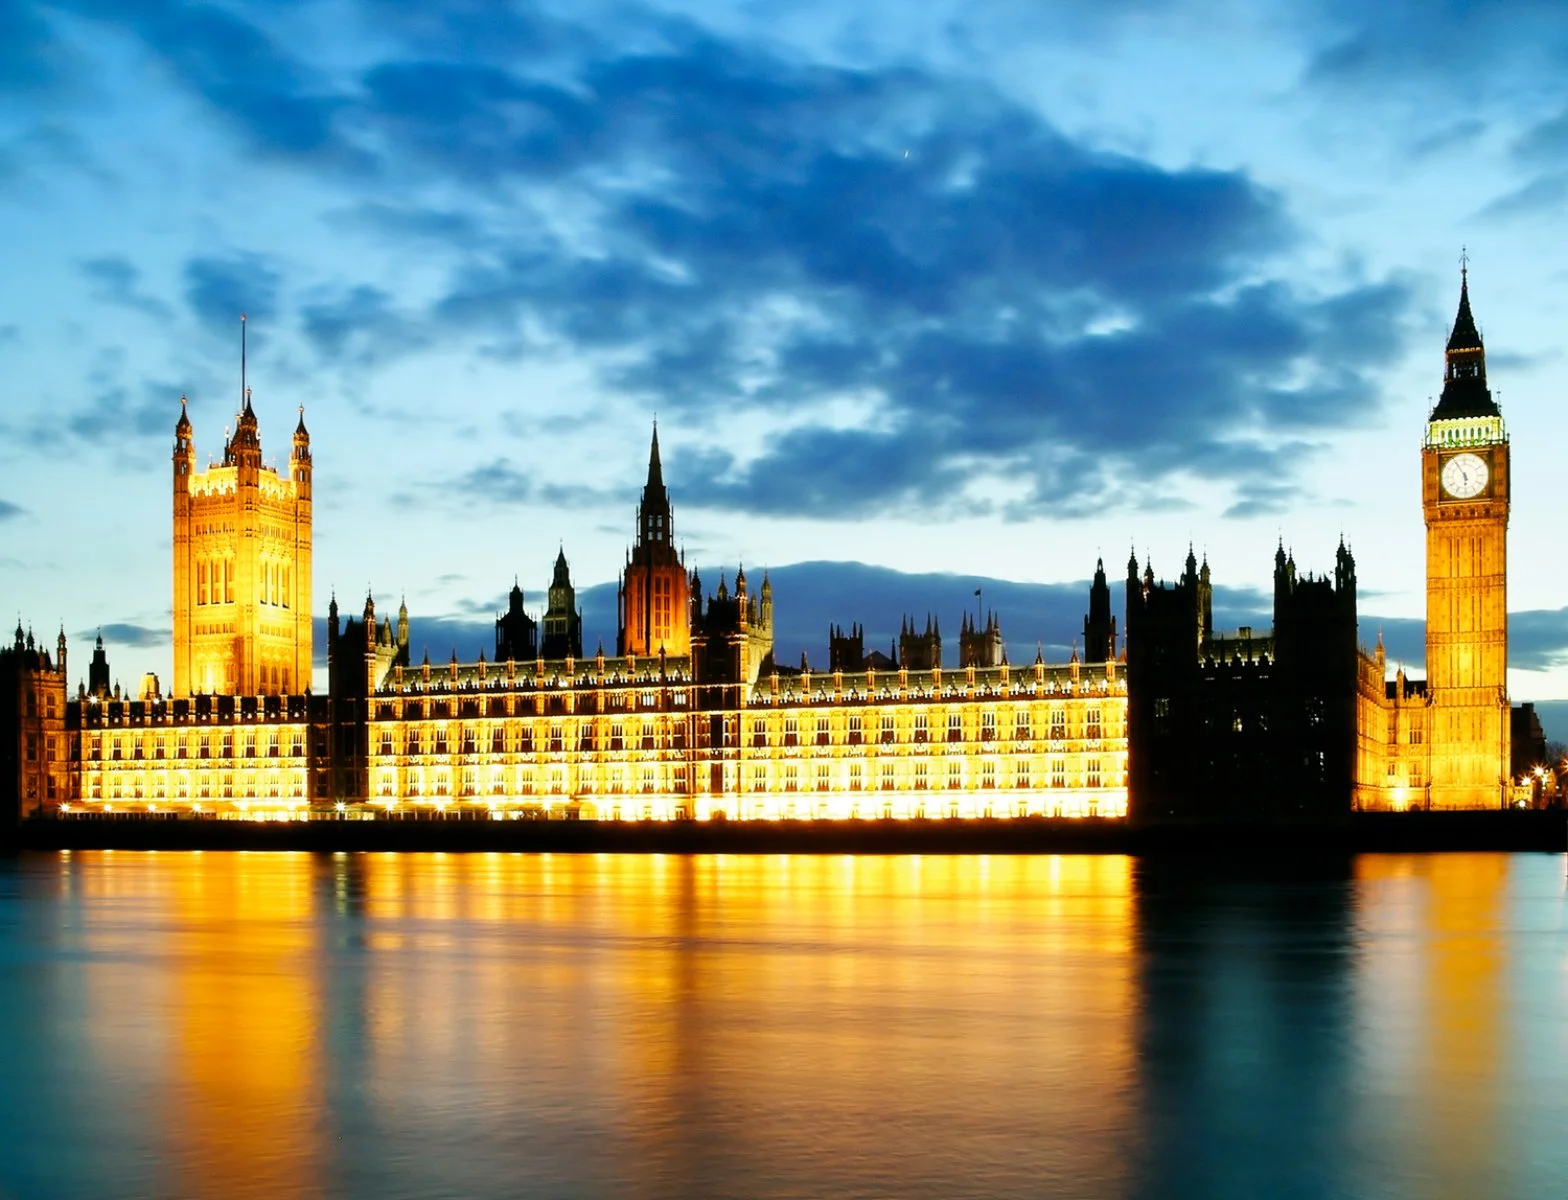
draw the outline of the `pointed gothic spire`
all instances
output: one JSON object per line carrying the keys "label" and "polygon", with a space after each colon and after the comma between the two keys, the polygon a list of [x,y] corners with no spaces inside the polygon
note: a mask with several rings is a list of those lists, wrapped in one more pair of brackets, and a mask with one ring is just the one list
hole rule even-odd
{"label": "pointed gothic spire", "polygon": [[1446,349],[1450,351],[1481,349],[1483,345],[1482,340],[1474,320],[1468,294],[1468,256],[1462,256],[1461,283],[1461,290],[1456,317]]}
{"label": "pointed gothic spire", "polygon": [[1445,350],[1445,377],[1441,397],[1430,415],[1430,420],[1442,420],[1499,416],[1500,412],[1487,386],[1484,345],[1472,313],[1468,291],[1467,256],[1462,258],[1461,289],[1457,314]]}
{"label": "pointed gothic spire", "polygon": [[651,493],[654,489],[662,491],[664,487],[658,437],[657,422],[655,418],[653,426],[647,482],[647,486]]}

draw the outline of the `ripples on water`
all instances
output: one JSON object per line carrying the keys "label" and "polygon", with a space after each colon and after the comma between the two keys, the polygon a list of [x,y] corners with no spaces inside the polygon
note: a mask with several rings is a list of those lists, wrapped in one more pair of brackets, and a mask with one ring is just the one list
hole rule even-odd
{"label": "ripples on water", "polygon": [[1535,1197],[1568,1194],[1568,905],[1562,856],[1370,856],[1291,876],[1149,866],[1118,857],[763,857],[162,854],[78,853],[0,863],[0,1197],[575,1196]]}

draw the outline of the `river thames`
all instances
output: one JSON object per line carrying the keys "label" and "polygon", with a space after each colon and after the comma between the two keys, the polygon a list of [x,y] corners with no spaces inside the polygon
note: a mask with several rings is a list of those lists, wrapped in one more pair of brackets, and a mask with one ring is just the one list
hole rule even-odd
{"label": "river thames", "polygon": [[1099,856],[944,857],[173,853],[74,852],[0,860],[0,1197],[1037,1197],[1540,1197],[1568,1191],[1568,892],[1563,855],[1372,855],[1250,871]]}

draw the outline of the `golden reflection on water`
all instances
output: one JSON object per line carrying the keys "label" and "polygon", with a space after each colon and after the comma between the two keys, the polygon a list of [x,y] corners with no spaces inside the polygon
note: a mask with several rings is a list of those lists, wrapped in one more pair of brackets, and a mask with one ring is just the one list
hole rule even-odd
{"label": "golden reflection on water", "polygon": [[[0,1084],[0,1113],[49,1143],[20,1165],[0,1157],[0,1191],[59,1162],[89,1182],[53,1195],[260,1196],[796,1196],[1141,1195],[1193,1182],[1188,1194],[1533,1195],[1568,1171],[1561,1130],[1568,1121],[1568,897],[1555,859],[1496,855],[1368,856],[1308,880],[1231,880],[1189,867],[1139,871],[1121,857],[997,857],[135,854],[79,854],[34,860],[34,891],[0,889],[0,1013],[52,1040],[14,1055]],[[34,974],[4,970],[34,956]]]}
{"label": "golden reflection on water", "polygon": [[1374,1009],[1366,1026],[1373,1056],[1395,1054],[1404,1059],[1395,1078],[1409,1080],[1410,1095],[1392,1097],[1389,1110],[1372,1117],[1383,1122],[1402,1113],[1403,1131],[1425,1195],[1460,1198],[1486,1195],[1507,1151],[1500,1083],[1512,1050],[1505,1022],[1511,1005],[1508,954],[1508,898],[1512,856],[1493,854],[1365,855],[1357,862],[1357,882],[1365,891],[1363,924],[1376,952],[1363,955],[1364,969],[1370,976],[1367,999]]}
{"label": "golden reflection on water", "polygon": [[[310,1192],[318,1172],[313,1113],[320,1101],[314,1062],[319,1018],[309,856],[300,855],[242,855],[147,854],[107,856],[77,855],[81,897],[93,907],[85,949],[107,960],[85,976],[90,989],[88,1017],[100,1053],[111,1059],[130,1059],[133,1071],[156,1080],[145,1100],[158,1111],[157,1136],[149,1150],[163,1195],[212,1195],[234,1187],[257,1194],[296,1195]],[[151,957],[157,970],[141,970]]]}
{"label": "golden reflection on water", "polygon": [[[1034,1190],[1053,1181],[1077,1189],[1120,1179],[1134,1133],[1136,962],[1129,859],[1109,857],[755,857],[412,855],[77,856],[72,868],[92,911],[88,950],[110,959],[93,977],[92,1013],[108,1020],[129,1001],[113,959],[128,950],[158,960],[129,1002],[145,1015],[132,1046],[101,1040],[104,1055],[144,1054],[139,1069],[160,1071],[156,1145],[170,1195],[289,1195],[336,1189],[385,1171],[412,1193],[494,1191],[523,1163],[541,1195],[582,1180],[608,1195],[693,1194],[732,1190],[789,1162],[793,1192],[823,1195],[866,1171],[890,1190],[911,1163],[935,1195]],[[336,1147],[343,1136],[384,1147],[385,1162],[347,1162]]]}

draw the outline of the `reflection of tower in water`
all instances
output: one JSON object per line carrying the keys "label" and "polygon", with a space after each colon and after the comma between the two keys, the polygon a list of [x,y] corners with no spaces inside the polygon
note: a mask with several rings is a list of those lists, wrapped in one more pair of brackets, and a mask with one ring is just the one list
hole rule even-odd
{"label": "reflection of tower in water", "polygon": [[1510,858],[1499,854],[1433,855],[1418,861],[1427,880],[1426,901],[1427,950],[1425,990],[1430,1006],[1426,1027],[1428,1086],[1423,1089],[1429,1108],[1425,1143],[1435,1151],[1434,1177],[1442,1182],[1445,1196],[1462,1197],[1486,1195],[1497,1179],[1496,1159],[1504,1144],[1499,1127],[1499,1075],[1506,1050],[1503,1021],[1507,997],[1505,946],[1499,930],[1504,919]]}
{"label": "reflection of tower in water", "polygon": [[[154,1154],[166,1167],[160,1190],[167,1196],[306,1195],[320,1190],[321,1148],[314,1121],[320,1105],[316,1064],[318,1005],[310,857],[148,855],[133,868],[124,857],[113,861],[114,882],[123,887],[131,870],[142,904],[133,906],[146,952],[154,955],[159,984],[166,988],[161,1106],[163,1118]],[[107,1015],[112,1015],[125,998],[107,998]]]}

